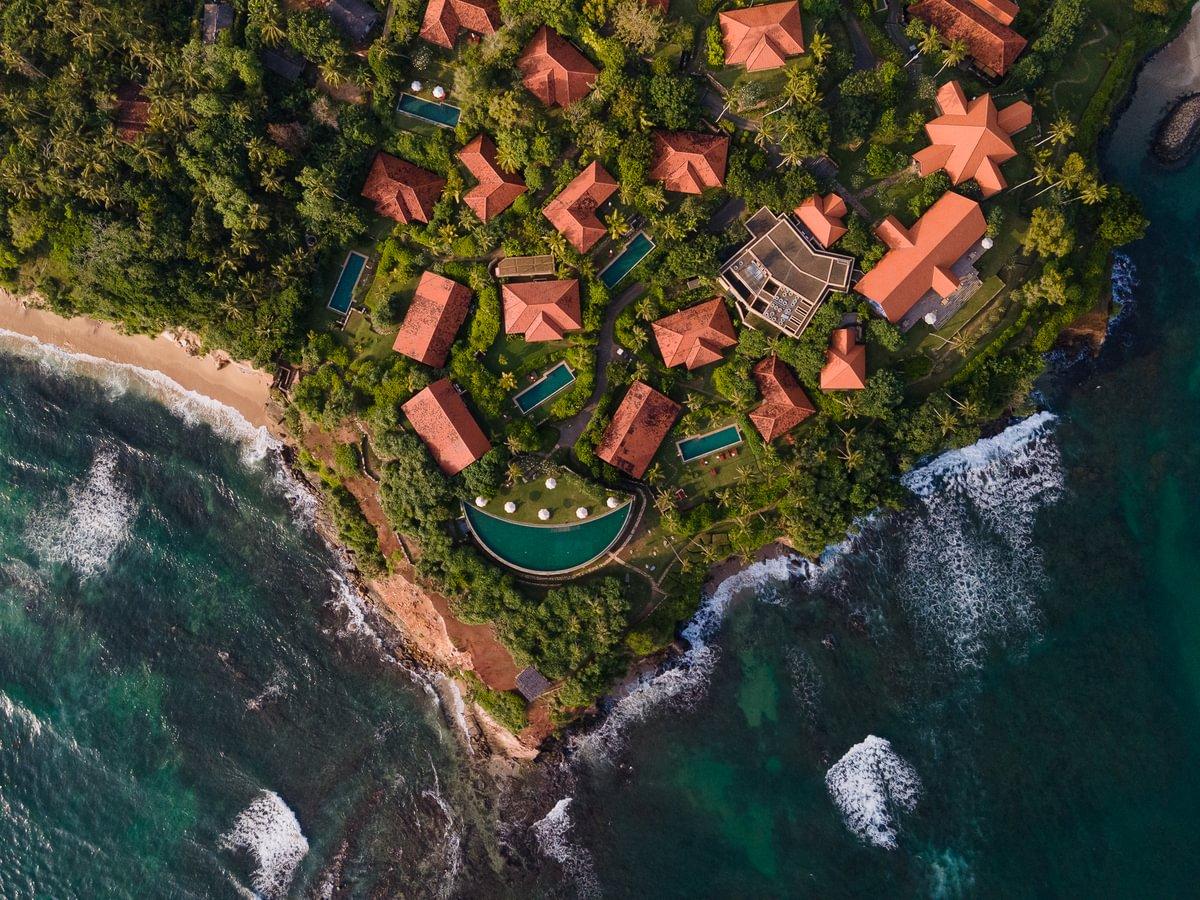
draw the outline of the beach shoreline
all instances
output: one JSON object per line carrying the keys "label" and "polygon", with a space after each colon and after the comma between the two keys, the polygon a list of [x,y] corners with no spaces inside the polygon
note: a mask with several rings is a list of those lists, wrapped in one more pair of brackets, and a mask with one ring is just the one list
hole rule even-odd
{"label": "beach shoreline", "polygon": [[85,317],[66,318],[32,304],[15,294],[0,287],[0,329],[57,347],[71,353],[156,372],[168,378],[185,390],[194,392],[236,410],[253,427],[266,429],[277,438],[284,437],[271,397],[272,376],[247,363],[230,359],[222,354],[196,354],[165,333],[155,336],[125,334],[112,324]]}

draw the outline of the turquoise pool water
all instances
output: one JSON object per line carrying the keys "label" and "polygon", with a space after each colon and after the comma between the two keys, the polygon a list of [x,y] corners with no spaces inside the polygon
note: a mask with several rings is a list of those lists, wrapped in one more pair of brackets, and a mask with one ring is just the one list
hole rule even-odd
{"label": "turquoise pool water", "polygon": [[347,256],[338,279],[327,304],[328,308],[344,315],[349,311],[352,301],[353,293],[361,275],[368,257],[356,251],[351,251]]}
{"label": "turquoise pool water", "polygon": [[602,556],[618,539],[633,508],[631,503],[595,518],[562,525],[539,525],[520,523],[500,518],[470,506],[463,506],[470,527],[481,546],[499,561],[518,569],[541,574],[561,573],[582,567]]}
{"label": "turquoise pool water", "polygon": [[600,278],[607,288],[613,288],[647,256],[655,246],[653,241],[643,232],[639,232],[629,243],[621,253],[601,272]]}
{"label": "turquoise pool water", "polygon": [[679,453],[684,462],[688,462],[742,443],[743,437],[737,425],[730,425],[705,435],[686,438],[677,443]]}
{"label": "turquoise pool water", "polygon": [[526,415],[534,409],[573,383],[576,379],[570,367],[563,361],[548,371],[536,382],[528,388],[515,395],[513,399],[522,414]]}
{"label": "turquoise pool water", "polygon": [[397,106],[397,111],[418,118],[428,121],[443,127],[454,128],[458,123],[461,112],[459,108],[448,104],[428,101],[406,93],[401,96]]}

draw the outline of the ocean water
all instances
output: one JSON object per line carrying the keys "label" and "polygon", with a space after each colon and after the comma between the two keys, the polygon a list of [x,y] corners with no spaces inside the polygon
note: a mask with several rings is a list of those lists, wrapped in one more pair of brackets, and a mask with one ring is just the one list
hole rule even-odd
{"label": "ocean water", "polygon": [[1200,877],[1196,812],[1200,807],[1200,342],[1200,162],[1166,173],[1145,161],[1147,122],[1196,75],[1168,59],[1146,71],[1132,109],[1106,149],[1105,169],[1141,196],[1154,221],[1151,233],[1118,259],[1113,289],[1125,303],[1099,361],[1066,361],[1039,386],[1046,410],[966,450],[944,455],[904,478],[914,497],[910,510],[872,520],[815,566],[784,559],[763,563],[717,590],[688,630],[694,646],[681,665],[657,674],[616,705],[601,727],[573,742],[571,761],[543,791],[537,842],[550,870],[536,881],[542,894],[625,897],[1194,897]]}
{"label": "ocean water", "polygon": [[311,527],[311,508],[275,464],[266,441],[226,411],[133,372],[74,358],[12,337],[0,337],[0,898],[334,896],[334,888],[384,896],[450,896],[457,888],[459,871],[489,872],[484,845],[472,837],[478,804],[459,748],[424,680],[404,669]]}

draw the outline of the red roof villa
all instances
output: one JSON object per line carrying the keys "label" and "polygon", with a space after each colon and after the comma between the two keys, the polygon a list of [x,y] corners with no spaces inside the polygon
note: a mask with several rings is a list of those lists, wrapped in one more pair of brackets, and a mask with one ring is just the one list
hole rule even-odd
{"label": "red roof villa", "polygon": [[843,219],[847,212],[846,202],[834,192],[824,196],[814,195],[803,201],[795,210],[796,215],[821,246],[827,249],[839,240],[847,231]]}
{"label": "red roof villa", "polygon": [[986,234],[986,223],[980,204],[953,192],[947,192],[910,228],[906,228],[893,216],[888,216],[876,230],[876,234],[889,248],[889,252],[854,286],[857,291],[867,297],[888,320],[894,323],[900,322],[912,308],[930,292],[943,299],[949,299],[962,285],[962,276],[956,269],[959,263]]}
{"label": "red roof villa", "polygon": [[945,170],[955,186],[971,178],[978,183],[984,197],[993,196],[1007,186],[999,165],[1018,155],[1010,136],[1029,126],[1032,121],[1033,109],[1027,101],[1019,100],[999,111],[988,93],[968,102],[961,86],[956,80],[945,84],[938,91],[937,102],[942,115],[926,124],[925,129],[932,144],[913,155],[923,177],[941,169]]}
{"label": "red roof villa", "polygon": [[787,2],[773,3],[726,11],[719,14],[719,23],[722,33],[725,52],[725,66],[744,65],[747,71],[760,71],[783,67],[787,59],[804,52],[803,33],[798,0]]}
{"label": "red roof villa", "polygon": [[465,194],[464,201],[475,213],[482,222],[486,222],[506,209],[527,189],[521,178],[500,169],[496,161],[496,146],[487,134],[480,134],[467,144],[458,154],[460,160],[479,184]]}
{"label": "red roof villa", "polygon": [[598,69],[569,42],[551,28],[541,26],[516,62],[525,87],[546,105],[565,107],[583,98],[591,89],[598,75]]}
{"label": "red roof villa", "polygon": [[685,365],[689,371],[721,360],[724,350],[737,344],[736,333],[724,301],[717,297],[657,320],[651,327],[665,366]]}
{"label": "red roof villa", "polygon": [[581,253],[586,253],[605,235],[606,229],[597,216],[596,210],[618,190],[618,184],[598,162],[593,162],[586,168],[549,202],[543,211],[545,216],[564,237]]}
{"label": "red roof villa", "polygon": [[498,7],[494,0],[429,0],[419,34],[422,39],[447,49],[452,49],[459,32],[464,30],[481,35],[492,34],[501,26],[501,20]]}
{"label": "red roof villa", "polygon": [[579,284],[577,279],[507,283],[502,288],[505,328],[506,334],[522,334],[527,342],[562,340],[567,333],[582,330],[582,320]]}
{"label": "red roof villa", "polygon": [[408,400],[402,407],[414,430],[425,444],[442,471],[448,475],[457,474],[491,450],[491,445],[450,380],[444,378],[431,384]]}
{"label": "red roof villa", "polygon": [[749,414],[749,418],[765,441],[772,442],[795,427],[815,413],[815,408],[799,384],[791,370],[776,356],[772,355],[761,360],[754,368],[753,373],[764,401]]}
{"label": "red roof villa", "polygon": [[457,332],[468,314],[472,293],[467,287],[435,273],[426,271],[421,277],[393,345],[395,351],[434,368],[443,368]]}
{"label": "red roof villa", "polygon": [[860,340],[859,325],[849,325],[832,331],[830,346],[827,350],[826,363],[820,373],[820,386],[823,391],[864,389],[866,385],[866,346]]}
{"label": "red roof villa", "polygon": [[147,130],[150,107],[150,103],[144,94],[140,85],[133,83],[128,83],[121,86],[116,93],[115,119],[117,126],[117,133],[121,140],[128,142],[134,141]]}
{"label": "red roof villa", "polygon": [[650,179],[661,182],[666,190],[683,193],[700,194],[704,189],[723,187],[730,139],[725,135],[714,135],[692,132],[676,132],[656,131],[652,134],[654,158],[649,175]]}
{"label": "red roof villa", "polygon": [[375,157],[361,193],[363,197],[374,201],[376,213],[406,224],[414,221],[427,223],[432,215],[433,208],[443,191],[446,182],[442,177],[403,160],[381,151]]}
{"label": "red roof villa", "polygon": [[987,74],[998,77],[1004,75],[1026,46],[1026,39],[1009,27],[1019,11],[1017,4],[1006,0],[921,0],[908,8],[909,14],[935,27],[945,40],[963,40],[977,66]]}
{"label": "red roof villa", "polygon": [[682,408],[668,397],[640,381],[635,381],[630,387],[608,426],[596,451],[599,458],[634,478],[641,478],[649,466],[663,441],[678,417]]}

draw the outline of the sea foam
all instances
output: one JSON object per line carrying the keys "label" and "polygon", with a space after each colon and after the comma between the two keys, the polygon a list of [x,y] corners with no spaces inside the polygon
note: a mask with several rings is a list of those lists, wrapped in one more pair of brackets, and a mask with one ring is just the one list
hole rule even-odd
{"label": "sea foam", "polygon": [[564,872],[572,878],[580,897],[597,897],[601,894],[593,860],[589,851],[573,842],[571,836],[573,825],[570,814],[570,807],[573,802],[572,797],[565,797],[556,803],[546,815],[531,827],[542,852],[561,866]]}
{"label": "sea foam", "polygon": [[243,460],[248,464],[258,462],[282,445],[264,428],[254,426],[236,409],[183,386],[161,372],[65,349],[16,332],[0,328],[0,349],[9,354],[38,363],[48,374],[59,376],[63,373],[87,377],[101,385],[111,398],[115,398],[134,390],[159,402],[188,425],[206,424],[216,433],[241,447]]}
{"label": "sea foam", "polygon": [[980,666],[990,646],[1035,638],[1040,628],[1041,614],[1035,598],[1044,581],[1044,568],[1032,533],[1041,510],[1061,497],[1064,482],[1060,456],[1053,434],[1055,416],[1041,412],[967,448],[946,453],[925,466],[906,474],[901,481],[920,500],[917,506],[904,515],[899,533],[904,561],[895,583],[900,599],[932,657],[943,661],[956,671]]}
{"label": "sea foam", "polygon": [[586,759],[605,758],[622,745],[624,731],[633,723],[641,721],[667,701],[675,707],[690,706],[703,696],[719,657],[719,650],[710,643],[718,632],[731,602],[739,593],[751,591],[772,600],[777,594],[776,586],[793,578],[810,576],[815,568],[806,560],[796,555],[780,555],[754,563],[726,578],[715,587],[683,630],[682,635],[689,643],[689,648],[679,659],[632,685],[614,705],[598,727],[574,739],[572,747]]}
{"label": "sea foam", "polygon": [[114,554],[127,541],[138,504],[120,482],[118,470],[119,458],[116,449],[102,446],[94,459],[86,476],[68,489],[65,508],[34,518],[29,533],[29,542],[47,561],[70,565],[85,579],[94,576],[105,570]]}
{"label": "sea foam", "polygon": [[252,885],[258,894],[267,898],[282,897],[286,895],[297,868],[308,852],[309,845],[293,812],[277,793],[265,790],[260,792],[245,810],[239,814],[229,831],[221,837],[220,844],[226,850],[247,853],[253,860]]}
{"label": "sea foam", "polygon": [[897,819],[900,813],[914,811],[921,794],[921,783],[915,769],[894,751],[889,741],[870,734],[866,739],[850,748],[843,757],[827,771],[825,779],[830,796],[842,815],[847,827],[862,839],[884,849],[894,849],[897,845]]}

